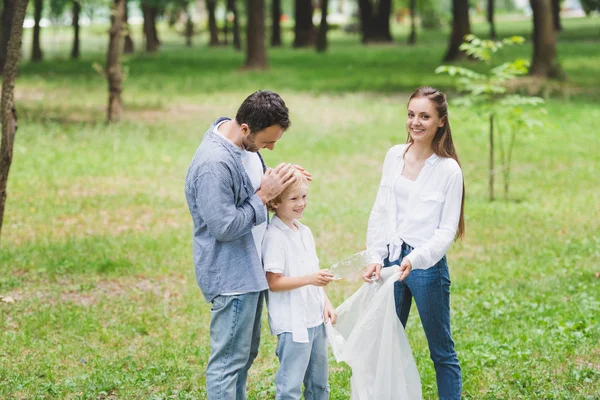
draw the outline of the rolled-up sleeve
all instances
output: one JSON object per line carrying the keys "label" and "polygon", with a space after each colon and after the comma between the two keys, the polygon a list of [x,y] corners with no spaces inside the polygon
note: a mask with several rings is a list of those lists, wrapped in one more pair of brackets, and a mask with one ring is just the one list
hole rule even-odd
{"label": "rolled-up sleeve", "polygon": [[386,202],[386,198],[389,194],[389,187],[386,187],[387,175],[389,174],[392,157],[392,148],[386,155],[382,169],[382,176],[376,197],[368,222],[366,240],[366,244],[369,263],[375,263],[382,264],[388,252],[387,248],[387,244],[384,226],[384,219],[387,215]]}
{"label": "rolled-up sleeve", "polygon": [[265,222],[267,218],[266,209],[260,198],[255,194],[249,197],[240,205],[236,205],[232,176],[228,168],[221,164],[216,164],[213,168],[202,173],[196,181],[196,203],[200,215],[205,222],[209,232],[217,241],[226,242],[234,240],[250,232],[254,226]]}
{"label": "rolled-up sleeve", "polygon": [[459,170],[452,175],[449,180],[446,191],[445,200],[442,210],[440,223],[433,236],[423,245],[413,250],[407,257],[411,263],[413,269],[426,269],[434,265],[446,254],[455,238],[459,223],[461,210],[463,189],[463,179],[462,172]]}

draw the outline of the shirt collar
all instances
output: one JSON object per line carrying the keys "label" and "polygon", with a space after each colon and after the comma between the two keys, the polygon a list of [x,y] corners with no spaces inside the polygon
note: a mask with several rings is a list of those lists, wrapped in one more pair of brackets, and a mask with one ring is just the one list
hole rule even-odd
{"label": "shirt collar", "polygon": [[[436,154],[434,152],[426,161],[428,164],[433,165],[441,158]],[[407,151],[410,146],[410,144],[406,144],[399,157],[400,160],[403,161],[405,152]]]}
{"label": "shirt collar", "polygon": [[221,144],[230,150],[238,154],[242,155],[242,149],[235,145],[217,132],[216,128],[221,122],[231,120],[230,118],[226,117],[220,117],[213,123],[209,132],[210,137],[215,141]]}
{"label": "shirt collar", "polygon": [[[291,233],[295,232],[276,215],[273,218],[271,223],[276,227],[282,231],[287,233]],[[299,220],[294,220],[294,224],[298,227],[298,231],[301,232],[305,229],[305,226],[298,221]]]}

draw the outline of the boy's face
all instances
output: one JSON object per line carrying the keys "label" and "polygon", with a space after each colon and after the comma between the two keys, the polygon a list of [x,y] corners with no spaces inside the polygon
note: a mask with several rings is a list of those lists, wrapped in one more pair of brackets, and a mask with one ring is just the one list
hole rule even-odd
{"label": "boy's face", "polygon": [[276,215],[284,221],[291,221],[302,218],[303,212],[307,205],[307,195],[308,189],[306,185],[304,185],[289,191],[283,195],[282,200],[276,207]]}

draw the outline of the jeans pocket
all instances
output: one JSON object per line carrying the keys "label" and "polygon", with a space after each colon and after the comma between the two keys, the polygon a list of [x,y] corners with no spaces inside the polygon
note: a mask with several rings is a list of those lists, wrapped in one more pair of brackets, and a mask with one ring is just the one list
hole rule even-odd
{"label": "jeans pocket", "polygon": [[215,312],[219,311],[224,308],[227,302],[227,296],[219,295],[213,299],[212,302],[211,312]]}

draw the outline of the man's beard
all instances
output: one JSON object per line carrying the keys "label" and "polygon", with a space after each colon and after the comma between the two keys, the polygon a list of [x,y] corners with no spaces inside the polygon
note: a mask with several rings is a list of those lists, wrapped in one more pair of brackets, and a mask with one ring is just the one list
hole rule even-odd
{"label": "man's beard", "polygon": [[255,138],[256,134],[251,133],[242,140],[242,148],[247,151],[250,152],[258,152],[259,148],[256,144]]}

